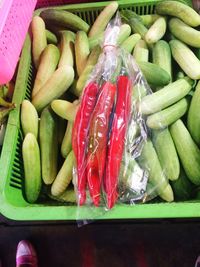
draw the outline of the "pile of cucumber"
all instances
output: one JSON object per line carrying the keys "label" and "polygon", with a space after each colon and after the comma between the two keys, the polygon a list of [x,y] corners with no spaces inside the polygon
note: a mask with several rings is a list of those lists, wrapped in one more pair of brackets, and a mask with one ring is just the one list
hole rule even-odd
{"label": "pile of cucumber", "polygon": [[[118,45],[133,55],[136,61],[152,90],[152,94],[147,94],[145,90],[135,94],[142,114],[146,117],[146,122],[152,133],[145,145],[139,161],[149,172],[149,182],[156,187],[157,193],[164,201],[185,200],[194,198],[200,184],[200,114],[198,110],[200,105],[200,63],[197,54],[200,44],[200,32],[198,28],[200,24],[200,16],[190,7],[181,2],[166,0],[158,3],[155,8],[156,14],[139,15],[129,10],[120,11],[122,23],[117,41]],[[79,97],[101,53],[101,45],[105,28],[118,9],[118,2],[110,2],[101,12],[91,26],[80,17],[68,11],[57,9],[44,9],[40,14],[33,17],[31,26],[32,34],[32,59],[36,75],[33,86],[31,99],[23,101],[21,107],[21,123],[24,135],[22,148],[25,177],[25,195],[28,202],[32,203],[37,202],[44,184],[48,188],[49,196],[60,201],[75,202],[75,193],[72,185],[73,169],[75,162],[74,154],[72,150],[71,138],[73,123],[79,104]],[[156,186],[163,181],[162,186]]]}

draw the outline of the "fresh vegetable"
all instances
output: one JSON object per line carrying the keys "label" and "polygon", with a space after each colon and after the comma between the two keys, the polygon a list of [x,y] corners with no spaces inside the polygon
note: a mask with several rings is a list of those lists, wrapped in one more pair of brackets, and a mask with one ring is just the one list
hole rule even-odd
{"label": "fresh vegetable", "polygon": [[89,48],[89,44],[87,36],[85,32],[83,31],[78,31],[76,35],[75,42],[75,48],[76,66],[78,76],[80,76],[84,69],[86,65],[88,57],[90,52]]}
{"label": "fresh vegetable", "polygon": [[73,91],[74,95],[79,96],[81,96],[83,90],[91,74],[93,69],[94,69],[94,66],[92,65],[86,65],[86,66],[81,74],[78,79],[76,85],[74,89],[73,87]]}
{"label": "fresh vegetable", "polygon": [[178,157],[172,138],[168,128],[158,131],[153,131],[153,143],[155,148],[162,168],[164,173],[169,180],[177,180],[179,176],[180,170],[180,166]]}
{"label": "fresh vegetable", "polygon": [[144,37],[146,42],[149,44],[151,44],[155,43],[161,39],[164,35],[166,31],[167,26],[166,19],[165,17],[159,17],[148,30]]}
{"label": "fresh vegetable", "polygon": [[25,180],[25,192],[26,198],[28,202],[32,203],[36,202],[39,196],[41,189],[42,180],[41,179],[41,173],[40,156],[40,152],[39,147],[37,141],[35,137],[32,133],[28,133],[25,137],[23,141],[22,148],[23,164],[24,168]]}
{"label": "fresh vegetable", "polygon": [[51,107],[56,114],[64,119],[69,120],[67,121],[73,122],[75,120],[76,112],[77,114],[78,105],[65,100],[58,99],[51,101]]}
{"label": "fresh vegetable", "polygon": [[161,15],[168,15],[172,16],[177,17],[187,24],[193,27],[196,27],[200,25],[200,15],[193,9],[187,5],[179,1],[175,1],[165,0],[167,1],[162,1],[156,5],[156,13],[160,14]]}
{"label": "fresh vegetable", "polygon": [[52,110],[48,107],[44,109],[43,110],[40,119],[40,129],[39,133],[41,156],[41,158],[42,178],[45,184],[52,184],[57,174],[58,158],[58,122],[56,117]]}
{"label": "fresh vegetable", "polygon": [[57,45],[58,41],[56,35],[50,31],[46,29],[45,31],[46,33],[47,42],[48,44],[52,44]]}
{"label": "fresh vegetable", "polygon": [[121,48],[125,49],[127,52],[132,53],[132,51],[137,43],[141,38],[142,37],[138,34],[136,33],[131,35],[121,44]]}
{"label": "fresh vegetable", "polygon": [[172,105],[167,108],[155,113],[147,117],[147,126],[153,129],[163,129],[173,123],[180,118],[187,112],[189,105],[189,100],[186,98],[184,98]]}
{"label": "fresh vegetable", "polygon": [[180,41],[178,40],[172,40],[169,42],[172,53],[172,55],[175,60],[179,65],[184,72],[192,79],[197,80],[195,79],[200,79],[200,62],[199,60],[189,47]]}
{"label": "fresh vegetable", "polygon": [[48,44],[42,53],[40,58],[40,62],[38,66],[38,70],[36,74],[36,77],[34,81],[34,84],[32,92],[32,98],[36,95],[41,88],[51,76],[53,74],[57,67],[60,56],[59,50],[55,45],[51,44]]}
{"label": "fresh vegetable", "polygon": [[187,126],[190,133],[195,142],[199,145],[200,143],[200,120],[199,115],[200,97],[200,82],[198,82],[189,108],[187,120]]}
{"label": "fresh vegetable", "polygon": [[196,185],[200,185],[200,151],[198,147],[193,140],[189,132],[181,120],[180,119],[173,123],[170,127],[170,131],[174,142],[176,147],[177,152],[179,156],[180,160],[188,178],[190,179],[190,181]]}
{"label": "fresh vegetable", "polygon": [[24,137],[27,133],[31,133],[34,134],[34,135],[37,140],[38,134],[38,124],[39,120],[37,112],[35,108],[29,100],[24,100],[22,101],[21,110],[21,123],[24,135]]}
{"label": "fresh vegetable", "polygon": [[64,28],[69,29],[76,31],[83,31],[88,32],[89,28],[89,25],[83,20],[78,16],[70,12],[62,10],[50,9],[44,9],[40,14],[40,15],[47,24],[59,26],[63,26]]}
{"label": "fresh vegetable", "polygon": [[159,18],[160,18],[160,15],[156,14],[144,14],[146,15],[141,15],[140,17],[142,20],[142,22],[144,25],[145,26],[148,28]]}
{"label": "fresh vegetable", "polygon": [[80,107],[79,107],[75,120],[73,128],[72,137],[72,147],[75,155],[77,167],[78,183],[78,204],[83,205],[85,201],[86,197],[86,189],[87,177],[85,168],[86,158],[87,137],[88,135],[88,126],[91,119],[91,114],[94,108],[96,102],[96,98],[98,91],[98,85],[95,83],[89,83],[84,90],[84,92]]}
{"label": "fresh vegetable", "polygon": [[[99,206],[101,189],[101,185],[104,173],[105,166],[106,160],[106,153],[107,141],[109,125],[109,121],[114,102],[116,91],[116,84],[108,81],[105,82],[100,90],[99,96],[91,118],[89,132],[88,148],[87,157],[87,178],[90,195],[92,199],[95,206]],[[114,200],[110,199],[110,206],[112,201],[114,201],[115,195],[112,199]],[[110,187],[107,189],[110,190]]]}
{"label": "fresh vegetable", "polygon": [[59,47],[60,45],[60,51],[61,55],[60,60],[58,66],[59,67],[63,66],[68,65],[72,67],[74,66],[74,47],[75,35],[73,32],[69,31],[61,31],[60,34],[60,42]]}
{"label": "fresh vegetable", "polygon": [[181,79],[180,79],[164,87],[158,91],[150,95],[148,95],[142,98],[141,103],[141,112],[144,114],[151,114],[160,111],[165,108],[175,103],[181,99],[188,94],[192,87],[193,82],[190,78],[186,77]]}
{"label": "fresh vegetable", "polygon": [[116,2],[111,2],[104,8],[96,19],[91,28],[90,29],[88,36],[90,37],[95,36],[104,31],[107,25],[112,17],[115,13],[118,7],[118,3]]}
{"label": "fresh vegetable", "polygon": [[32,100],[32,104],[34,105],[38,112],[41,112],[44,107],[45,107],[55,99],[61,96],[69,87],[72,83],[74,78],[74,72],[72,67],[70,66],[64,66],[59,68],[58,68],[47,81],[41,88],[38,93],[34,96]]}
{"label": "fresh vegetable", "polygon": [[61,146],[61,154],[63,158],[66,158],[69,153],[72,149],[72,133],[73,123],[69,121],[68,121],[64,137],[63,138]]}
{"label": "fresh vegetable", "polygon": [[191,27],[185,23],[181,20],[177,18],[171,18],[169,22],[169,28],[172,34],[181,41],[187,44],[188,45],[198,48],[200,48],[200,32],[197,30]]}
{"label": "fresh vegetable", "polygon": [[45,24],[42,18],[38,16],[34,16],[32,20],[32,24],[31,25],[33,38],[32,45],[32,51],[34,64],[37,70],[40,60],[40,57],[43,51],[47,45],[47,41],[45,28]]}
{"label": "fresh vegetable", "polygon": [[136,44],[134,48],[133,55],[135,59],[138,63],[138,61],[148,62],[149,60],[149,51],[145,41],[143,40],[139,40]]}
{"label": "fresh vegetable", "polygon": [[[107,194],[107,203],[109,210],[113,207],[116,201],[118,196],[117,189],[118,182],[118,178],[120,171],[120,166],[124,149],[125,141],[125,135],[127,130],[131,108],[131,92],[132,86],[131,82],[127,76],[122,75],[118,77],[117,84],[117,97],[115,111],[113,120],[112,125],[112,129],[110,135],[110,139],[108,145],[107,160],[106,164],[105,183],[105,190]],[[103,155],[102,158],[103,161]]]}
{"label": "fresh vegetable", "polygon": [[63,194],[66,190],[70,183],[72,179],[72,173],[75,157],[74,158],[74,153],[72,150],[68,155],[64,162],[55,179],[55,180],[52,185],[51,190],[51,194],[54,196],[58,196]]}

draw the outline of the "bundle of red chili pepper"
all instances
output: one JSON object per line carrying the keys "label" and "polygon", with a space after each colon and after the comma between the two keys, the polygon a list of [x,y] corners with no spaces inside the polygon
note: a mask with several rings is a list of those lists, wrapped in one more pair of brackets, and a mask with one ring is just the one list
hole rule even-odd
{"label": "bundle of red chili pepper", "polygon": [[77,113],[73,129],[72,146],[76,157],[77,165],[77,176],[78,180],[77,184],[78,202],[79,205],[83,205],[86,200],[86,190],[89,189],[90,196],[94,205],[99,207],[102,192],[105,192],[106,198],[107,208],[111,209],[117,201],[118,195],[118,180],[124,147],[126,134],[131,110],[131,91],[132,85],[131,81],[127,75],[115,75],[115,78],[108,81],[104,81],[101,86],[95,82],[91,82],[86,86],[79,109]]}

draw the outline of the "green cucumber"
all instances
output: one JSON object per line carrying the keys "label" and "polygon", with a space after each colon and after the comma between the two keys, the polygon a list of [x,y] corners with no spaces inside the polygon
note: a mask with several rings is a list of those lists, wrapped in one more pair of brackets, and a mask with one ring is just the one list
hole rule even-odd
{"label": "green cucumber", "polygon": [[57,45],[58,41],[58,40],[55,34],[50,31],[46,29],[45,31],[46,33],[47,42],[48,44],[52,44]]}
{"label": "green cucumber", "polygon": [[39,146],[35,137],[32,133],[27,133],[23,141],[22,147],[23,165],[24,165],[25,191],[26,198],[29,203],[33,203],[36,202],[39,196],[41,189],[42,181],[41,176],[40,157],[40,153]]}
{"label": "green cucumber", "polygon": [[170,127],[170,132],[171,134],[176,147],[176,149],[183,167],[187,176],[190,180],[190,181],[196,185],[200,185],[200,151],[198,147],[193,140],[189,132],[181,120],[180,119],[173,123]]}
{"label": "green cucumber", "polygon": [[137,34],[133,34],[131,35],[121,44],[121,48],[122,48],[127,51],[127,52],[132,53],[132,51],[136,44],[141,38],[141,36],[140,35],[136,33]]}
{"label": "green cucumber", "polygon": [[166,19],[165,17],[159,17],[148,30],[144,38],[147,43],[150,44],[156,43],[158,41],[163,37],[166,31],[167,26]]}
{"label": "green cucumber", "polygon": [[133,55],[136,61],[140,61],[147,62],[149,61],[149,51],[145,41],[143,40],[139,40],[136,44],[134,48]]}
{"label": "green cucumber", "polygon": [[140,105],[141,107],[141,112],[144,114],[151,114],[160,111],[165,108],[166,108],[171,105],[182,99],[183,97],[187,95],[192,88],[193,82],[190,78],[186,77],[181,79],[180,79],[164,87],[158,91],[152,94],[146,96],[142,98]]}
{"label": "green cucumber", "polygon": [[148,127],[149,127],[153,129],[161,129],[165,128],[180,118],[187,112],[189,105],[189,101],[187,98],[183,98],[174,104],[165,109],[162,110],[151,115],[147,117],[147,122],[146,120]]}

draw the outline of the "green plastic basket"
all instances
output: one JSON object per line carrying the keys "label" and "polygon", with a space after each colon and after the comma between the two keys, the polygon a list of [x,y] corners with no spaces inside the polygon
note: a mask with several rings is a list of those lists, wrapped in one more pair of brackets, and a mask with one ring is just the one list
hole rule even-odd
{"label": "green plastic basket", "polygon": [[[22,136],[20,126],[20,104],[24,98],[30,98],[34,75],[31,59],[31,42],[29,33],[26,38],[19,65],[13,101],[17,104],[17,108],[10,113],[0,161],[0,212],[7,218],[17,220],[41,221],[46,220],[76,220],[77,207],[64,205],[60,206],[56,206],[56,204],[29,204],[24,200],[22,188],[23,186],[24,175],[21,151],[22,141]],[[200,217],[200,202],[182,202],[180,203],[167,203],[145,204],[140,204],[132,206],[126,205],[116,205],[113,209],[102,216],[98,219],[126,219],[173,218]],[[97,2],[99,3],[79,4],[63,6],[57,8],[62,9],[69,10],[77,14],[89,23],[93,23],[95,19],[104,6],[109,2]],[[129,8],[140,14],[150,14],[154,13],[155,3],[161,0],[126,0],[118,1],[121,9]]]}

